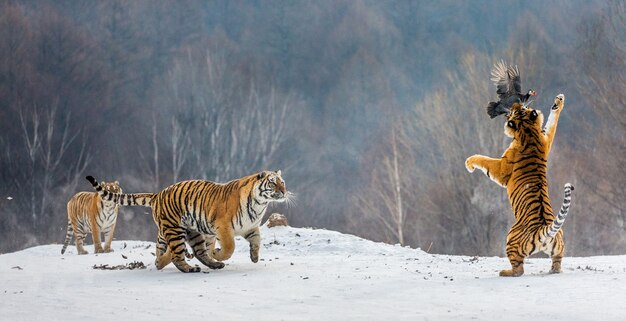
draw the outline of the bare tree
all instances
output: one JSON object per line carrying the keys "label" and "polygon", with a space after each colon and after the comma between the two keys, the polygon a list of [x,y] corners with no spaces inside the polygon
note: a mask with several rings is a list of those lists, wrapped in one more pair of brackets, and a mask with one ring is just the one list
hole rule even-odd
{"label": "bare tree", "polygon": [[79,148],[75,158],[68,162],[65,157],[80,132],[70,133],[70,113],[66,114],[61,121],[57,111],[57,104],[53,102],[49,107],[43,109],[43,118],[41,108],[34,107],[31,113],[26,114],[24,109],[20,109],[20,120],[25,148],[30,167],[29,180],[31,219],[33,223],[40,222],[50,211],[50,195],[53,185],[60,181],[69,182],[76,182],[78,176],[81,176],[90,161],[90,157],[86,150],[85,143]]}
{"label": "bare tree", "polygon": [[[254,81],[243,81],[237,69],[227,70],[229,64],[225,63],[223,54],[213,54],[209,51],[187,48],[182,52],[183,56],[176,60],[163,82],[160,90],[166,97],[158,96],[155,105],[168,111],[163,115],[174,115],[170,122],[170,130],[163,133],[172,139],[167,149],[171,152],[171,161],[173,180],[177,181],[181,176],[205,178],[220,181],[234,178],[250,172],[266,168],[276,159],[279,149],[286,140],[286,128],[289,124],[289,112],[299,106],[300,102],[291,94],[278,93],[273,85]],[[168,110],[172,106],[175,110]]]}
{"label": "bare tree", "polygon": [[190,147],[189,133],[176,119],[172,119],[171,123],[172,125],[171,145],[172,157],[172,168],[173,182],[178,182],[183,167],[187,159]]}
{"label": "bare tree", "polygon": [[[356,229],[360,229],[367,224],[370,237],[378,238],[389,243],[397,242],[404,246],[406,242],[404,234],[408,224],[407,217],[407,204],[412,204],[413,200],[406,186],[410,184],[407,180],[410,176],[407,169],[414,166],[414,159],[408,149],[409,142],[402,126],[390,128],[384,141],[380,142],[378,149],[374,150],[375,155],[371,162],[372,170],[367,172],[367,182],[364,189],[360,190],[353,198],[352,203],[355,207],[348,220],[348,225]],[[401,120],[398,120],[397,124],[401,124]],[[417,239],[417,236],[413,235],[413,239]]]}
{"label": "bare tree", "polygon": [[576,52],[579,60],[576,66],[578,73],[584,76],[577,79],[578,90],[582,93],[583,103],[587,111],[591,111],[593,117],[576,117],[572,119],[584,134],[576,136],[576,148],[568,152],[567,157],[576,159],[573,165],[581,191],[576,194],[585,195],[585,202],[581,211],[585,213],[594,213],[594,215],[581,215],[575,219],[580,221],[577,234],[581,235],[594,234],[591,227],[602,226],[606,232],[601,236],[576,238],[575,243],[578,249],[592,249],[597,253],[619,253],[626,243],[626,212],[624,208],[626,193],[622,185],[623,179],[626,175],[626,161],[623,156],[626,152],[626,93],[624,89],[626,85],[626,23],[624,16],[626,9],[626,0],[610,1],[606,9],[601,13],[591,17],[582,23],[579,28],[580,36]]}
{"label": "bare tree", "polygon": [[33,183],[36,180],[35,171],[37,164],[39,149],[40,151],[41,141],[39,129],[40,121],[39,115],[36,110],[31,115],[30,119],[27,121],[20,107],[20,122],[22,131],[22,135],[28,158],[30,173],[29,177],[31,182],[29,190],[30,190],[30,202],[31,218],[32,222],[36,222],[37,214],[36,204],[38,203],[36,197],[36,189],[37,185]]}

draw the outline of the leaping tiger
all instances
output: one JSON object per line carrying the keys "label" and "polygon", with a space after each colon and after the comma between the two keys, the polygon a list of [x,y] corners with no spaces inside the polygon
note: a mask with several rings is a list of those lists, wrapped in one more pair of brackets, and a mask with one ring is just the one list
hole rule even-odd
{"label": "leaping tiger", "polygon": [[548,193],[547,175],[547,161],[556,130],[559,117],[564,105],[564,95],[560,94],[555,99],[545,128],[542,129],[543,113],[516,102],[508,115],[508,119],[504,129],[506,135],[514,139],[501,158],[496,159],[480,155],[473,155],[466,160],[465,164],[468,171],[472,172],[477,168],[481,170],[492,180],[506,189],[515,217],[515,222],[507,235],[506,254],[512,266],[512,270],[502,270],[499,276],[520,276],[524,273],[523,264],[525,258],[535,253],[542,251],[551,256],[552,262],[550,273],[560,273],[565,249],[561,227],[568,213],[573,187],[570,183],[565,184],[563,204],[558,214],[554,216]]}
{"label": "leaping tiger", "polygon": [[[287,191],[280,171],[275,172],[265,171],[251,175],[222,184],[200,180],[183,181],[170,186],[155,194],[151,193],[129,194],[113,193],[101,187],[91,175],[86,177],[102,198],[124,206],[144,206],[152,208],[153,217],[158,229],[156,256],[156,268],[161,269],[171,262],[182,272],[199,272],[201,267],[188,265],[183,256],[186,251],[185,240],[189,243],[196,258],[203,264],[212,269],[222,269],[225,263],[220,262],[228,259],[232,256],[235,247],[234,236],[243,236],[250,244],[250,257],[253,263],[259,261],[260,237],[259,224],[269,204],[275,202],[285,202],[291,194]],[[215,238],[219,241],[221,248],[215,248]]]}

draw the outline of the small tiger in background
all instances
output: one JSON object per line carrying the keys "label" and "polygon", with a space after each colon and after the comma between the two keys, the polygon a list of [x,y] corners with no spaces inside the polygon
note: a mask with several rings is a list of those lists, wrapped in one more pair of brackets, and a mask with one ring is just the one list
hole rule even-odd
{"label": "small tiger in background", "polygon": [[[67,247],[73,235],[75,239],[78,255],[89,254],[84,248],[83,243],[88,233],[92,232],[95,253],[105,253],[112,252],[111,246],[117,219],[119,208],[120,206],[109,200],[103,200],[97,192],[79,192],[70,199],[67,204],[68,223],[66,235],[61,254],[65,253]],[[123,193],[118,181],[113,182],[104,182],[100,183],[99,187],[111,193]],[[104,233],[105,241],[104,249],[101,244],[100,233]]]}
{"label": "small tiger in background", "polygon": [[[185,260],[184,255],[188,257],[185,243],[190,245],[196,258],[203,264],[212,269],[220,269],[224,267],[223,261],[231,258],[235,247],[235,236],[243,236],[250,243],[250,260],[255,263],[259,261],[260,237],[260,224],[269,203],[289,201],[292,194],[286,190],[285,182],[280,171],[264,171],[225,183],[218,183],[201,180],[193,180],[178,182],[157,193],[141,193],[129,194],[115,193],[105,189],[91,176],[86,177],[102,198],[123,206],[142,206],[151,207],[154,221],[158,229],[155,266],[160,269],[172,262],[180,272],[200,272],[200,266],[191,267]],[[220,248],[215,248],[216,239],[220,244]]]}
{"label": "small tiger in background", "polygon": [[563,204],[558,214],[554,216],[548,193],[547,174],[547,161],[556,130],[559,117],[564,105],[564,97],[561,93],[555,99],[546,125],[543,129],[543,113],[516,102],[508,115],[504,133],[514,139],[501,158],[496,159],[480,155],[473,155],[466,160],[465,165],[470,174],[477,168],[481,170],[492,180],[506,189],[515,217],[515,222],[507,235],[506,254],[512,266],[511,270],[502,270],[499,276],[521,276],[524,272],[524,259],[534,253],[543,252],[551,256],[552,262],[550,273],[560,273],[565,249],[561,227],[568,213],[573,187],[570,183],[565,184]]}

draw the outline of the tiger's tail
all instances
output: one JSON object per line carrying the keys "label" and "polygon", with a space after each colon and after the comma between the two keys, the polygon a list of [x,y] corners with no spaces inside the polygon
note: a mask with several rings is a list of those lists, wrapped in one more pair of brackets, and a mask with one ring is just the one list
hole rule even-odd
{"label": "tiger's tail", "polygon": [[124,206],[142,206],[151,207],[151,201],[155,195],[154,193],[138,193],[132,194],[116,193],[112,193],[103,189],[99,184],[93,176],[87,176],[86,179],[91,183],[93,187],[99,194],[103,200],[112,201],[117,204]]}
{"label": "tiger's tail", "polygon": [[69,244],[74,233],[71,221],[68,220],[67,230],[63,246],[61,250],[61,254],[64,254]]}
{"label": "tiger's tail", "polygon": [[571,201],[571,196],[573,189],[574,191],[574,187],[571,183],[566,183],[564,187],[564,197],[562,206],[555,220],[551,222],[551,223],[547,228],[546,236],[550,238],[554,237],[558,232],[561,228],[563,224],[568,213]]}

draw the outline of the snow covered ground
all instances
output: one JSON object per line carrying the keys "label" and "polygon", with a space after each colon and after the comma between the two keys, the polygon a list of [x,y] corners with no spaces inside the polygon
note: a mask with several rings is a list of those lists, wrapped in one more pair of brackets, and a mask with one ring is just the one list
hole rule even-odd
{"label": "snow covered ground", "polygon": [[[236,252],[223,270],[214,271],[204,268],[203,273],[182,274],[171,264],[161,271],[154,269],[154,243],[139,241],[114,241],[114,253],[78,256],[72,244],[64,256],[60,255],[61,245],[40,246],[0,256],[0,320],[155,320],[159,319],[212,320],[626,320],[626,256],[614,256],[575,258],[566,257],[563,262],[564,274],[547,275],[550,265],[549,259],[530,259],[526,265],[526,274],[519,278],[502,278],[497,276],[498,270],[510,266],[505,258],[432,255],[419,250],[372,242],[353,236],[325,230],[279,227],[262,230],[261,262],[254,264],[248,259],[248,243],[238,239]],[[128,263],[139,260],[147,265],[147,269],[110,271],[93,269],[94,265],[107,264],[111,266]],[[87,246],[91,254],[94,246]]]}

